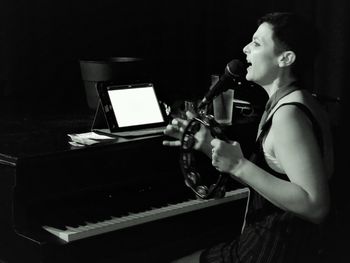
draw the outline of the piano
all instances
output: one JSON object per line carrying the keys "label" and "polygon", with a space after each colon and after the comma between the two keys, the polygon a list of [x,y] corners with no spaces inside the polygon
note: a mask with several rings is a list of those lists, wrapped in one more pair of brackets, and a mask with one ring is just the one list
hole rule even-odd
{"label": "piano", "polygon": [[118,138],[110,142],[81,147],[73,147],[68,142],[68,133],[87,132],[92,121],[92,116],[60,116],[32,119],[3,120],[0,134],[0,263],[54,263],[63,262],[67,263],[94,262],[104,263],[111,262],[165,262],[193,251],[233,237],[240,232],[244,217],[248,194],[248,189],[234,183],[230,185],[226,197],[219,199],[200,200],[185,186],[179,164],[179,154],[177,149],[162,146],[163,135],[143,138]]}

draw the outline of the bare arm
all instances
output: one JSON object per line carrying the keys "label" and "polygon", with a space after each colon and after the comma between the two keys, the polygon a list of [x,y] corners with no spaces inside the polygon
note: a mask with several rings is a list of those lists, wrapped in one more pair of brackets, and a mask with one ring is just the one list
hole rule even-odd
{"label": "bare arm", "polygon": [[[284,107],[275,113],[270,133],[272,137],[272,143],[275,154],[290,180],[290,182],[275,177],[246,159],[241,153],[239,144],[225,147],[231,151],[230,155],[226,155],[232,157],[230,161],[231,165],[223,168],[229,170],[233,177],[238,179],[249,185],[267,199],[280,208],[293,213],[312,222],[318,223],[323,220],[329,209],[329,196],[327,178],[319,147],[313,132],[311,124],[305,115],[299,110],[292,106],[290,107]],[[223,145],[219,146],[213,144],[219,157],[224,155],[224,151],[220,152],[219,150],[224,148]]]}

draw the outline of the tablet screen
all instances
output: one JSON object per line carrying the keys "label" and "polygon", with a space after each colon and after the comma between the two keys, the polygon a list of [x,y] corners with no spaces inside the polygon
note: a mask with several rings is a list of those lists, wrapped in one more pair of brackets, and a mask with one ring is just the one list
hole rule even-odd
{"label": "tablet screen", "polygon": [[152,83],[145,83],[141,84],[97,86],[102,105],[110,131],[115,132],[157,127],[166,126],[166,115],[158,100],[154,87]]}
{"label": "tablet screen", "polygon": [[120,128],[129,126],[142,125],[162,122],[164,121],[156,95],[153,86],[148,86],[144,87],[125,88],[119,89],[108,89],[108,93],[111,103],[118,125]]}

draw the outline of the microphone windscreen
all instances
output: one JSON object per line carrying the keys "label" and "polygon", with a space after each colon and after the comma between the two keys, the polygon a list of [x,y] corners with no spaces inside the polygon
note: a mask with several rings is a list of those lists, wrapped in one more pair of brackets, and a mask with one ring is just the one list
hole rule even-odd
{"label": "microphone windscreen", "polygon": [[246,69],[244,65],[241,61],[237,59],[234,59],[228,63],[225,69],[225,73],[235,76],[242,77],[246,75]]}

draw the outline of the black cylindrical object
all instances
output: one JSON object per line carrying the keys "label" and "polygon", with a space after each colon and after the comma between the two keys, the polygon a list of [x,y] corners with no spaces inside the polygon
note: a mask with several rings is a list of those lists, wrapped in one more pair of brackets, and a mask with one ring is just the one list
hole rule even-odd
{"label": "black cylindrical object", "polygon": [[98,102],[97,83],[111,81],[115,84],[128,84],[145,82],[149,81],[148,67],[145,64],[145,60],[137,57],[107,57],[109,58],[93,59],[84,59],[80,60],[80,65],[81,75],[84,85],[86,97],[89,108],[96,109]]}

